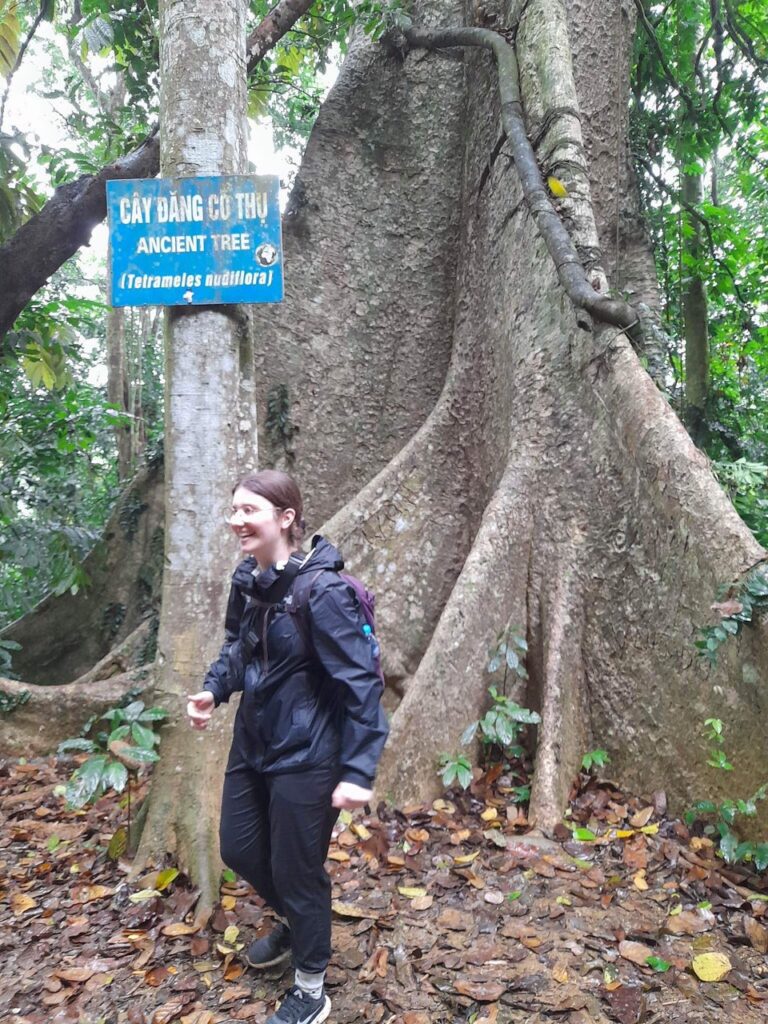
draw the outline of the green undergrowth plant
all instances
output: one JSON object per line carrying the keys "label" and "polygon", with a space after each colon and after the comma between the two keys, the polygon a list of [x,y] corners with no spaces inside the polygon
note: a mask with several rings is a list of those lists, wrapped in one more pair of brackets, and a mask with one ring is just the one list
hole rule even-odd
{"label": "green undergrowth plant", "polygon": [[582,759],[581,766],[582,770],[586,773],[590,773],[593,768],[602,768],[610,762],[610,758],[607,751],[600,749],[596,749],[585,754]]}
{"label": "green undergrowth plant", "polygon": [[755,567],[739,583],[726,585],[719,589],[716,602],[711,607],[719,615],[720,620],[716,625],[704,627],[699,630],[699,638],[693,642],[700,655],[706,659],[710,665],[716,665],[719,648],[731,637],[738,635],[744,623],[751,623],[756,615],[768,609],[768,577],[763,567]]}
{"label": "green undergrowth plant", "polygon": [[99,729],[93,737],[84,736],[65,740],[56,748],[59,754],[82,752],[90,755],[72,774],[64,793],[68,809],[78,809],[97,799],[110,789],[121,794],[129,780],[129,768],[138,770],[143,765],[156,762],[160,758],[155,748],[161,740],[155,728],[167,718],[169,712],[159,707],[146,708],[143,702],[136,700],[127,705],[112,708],[98,718],[89,720],[85,732],[90,731],[96,721],[107,721],[108,729]]}
{"label": "green undergrowth plant", "polygon": [[4,676],[7,679],[13,679],[17,678],[12,667],[12,660],[13,652],[20,650],[21,646],[18,642],[10,640],[0,640],[0,676]]}
{"label": "green undergrowth plant", "polygon": [[[719,801],[708,799],[697,801],[684,815],[684,820],[690,828],[698,821],[703,821],[703,833],[714,841],[721,856],[729,864],[741,862],[751,863],[759,872],[768,869],[768,841],[757,841],[743,840],[739,833],[739,819],[756,817],[757,805],[768,797],[768,783],[764,783],[747,799],[730,798]],[[724,728],[721,719],[711,718],[705,721],[705,736],[710,742],[706,764],[720,771],[732,771],[734,767],[724,750]]]}
{"label": "green undergrowth plant", "polygon": [[[528,674],[524,663],[528,648],[517,627],[509,626],[499,633],[489,655],[485,670],[492,675],[501,675],[500,686],[491,685],[488,690],[492,704],[483,717],[469,724],[460,738],[460,745],[466,747],[478,736],[481,744],[481,763],[484,768],[499,766],[502,770],[515,767],[524,758],[526,751],[521,741],[527,725],[540,723],[540,714],[518,704],[506,691],[510,678],[526,682]],[[439,773],[445,786],[450,786],[457,782],[465,790],[472,780],[472,765],[467,755],[442,753],[439,762]],[[521,803],[530,797],[530,784],[513,787],[513,796]]]}

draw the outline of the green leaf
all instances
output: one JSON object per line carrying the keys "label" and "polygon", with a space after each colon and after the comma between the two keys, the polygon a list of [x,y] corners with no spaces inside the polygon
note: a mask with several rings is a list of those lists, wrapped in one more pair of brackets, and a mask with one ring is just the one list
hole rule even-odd
{"label": "green leaf", "polygon": [[131,703],[121,710],[125,721],[132,723],[138,720],[145,708],[144,702],[136,701]]}
{"label": "green leaf", "polygon": [[153,749],[155,744],[159,739],[152,730],[142,725],[135,720],[131,727],[131,734],[133,739],[138,746],[147,749]]}
{"label": "green leaf", "polygon": [[107,755],[94,755],[76,770],[67,785],[65,794],[67,805],[71,808],[77,809],[82,807],[97,795],[102,783],[102,778],[108,760]]}
{"label": "green leaf", "polygon": [[669,970],[672,964],[659,957],[655,956],[651,956],[646,959],[646,962],[654,971],[663,973]]}
{"label": "green leaf", "polygon": [[150,721],[161,721],[167,719],[170,713],[165,709],[160,707],[153,707],[143,711],[139,716],[138,720],[141,722]]}
{"label": "green leaf", "polygon": [[92,753],[98,749],[96,745],[92,740],[84,738],[73,738],[62,741],[57,748],[57,753],[61,755],[72,751],[87,752]]}
{"label": "green leaf", "polygon": [[112,760],[106,767],[103,774],[103,780],[105,787],[110,787],[118,793],[122,792],[126,785],[128,780],[128,771],[126,767],[118,761]]}
{"label": "green leaf", "polygon": [[470,724],[461,735],[460,743],[463,747],[471,743],[475,736],[479,724],[478,720]]}
{"label": "green leaf", "polygon": [[597,835],[588,828],[577,828],[573,830],[573,837],[577,840],[583,842],[590,842],[597,839]]}
{"label": "green leaf", "polygon": [[738,843],[738,838],[731,830],[727,830],[721,837],[720,844],[720,851],[727,863],[735,863],[735,854]]}
{"label": "green leaf", "polygon": [[145,763],[154,763],[160,760],[157,752],[148,748],[136,746],[131,746],[127,752],[133,760]]}

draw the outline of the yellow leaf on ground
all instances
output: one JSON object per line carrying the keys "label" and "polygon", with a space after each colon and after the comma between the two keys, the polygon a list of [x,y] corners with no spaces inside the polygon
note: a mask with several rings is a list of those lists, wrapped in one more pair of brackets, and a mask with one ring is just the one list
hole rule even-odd
{"label": "yellow leaf on ground", "polygon": [[230,925],[225,930],[223,936],[224,942],[230,946],[232,946],[236,943],[239,933],[239,928],[234,925]]}
{"label": "yellow leaf on ground", "polygon": [[637,872],[633,879],[633,883],[638,890],[645,891],[649,889],[648,883],[646,880],[646,869],[642,869]]}
{"label": "yellow leaf on ground", "polygon": [[159,890],[162,890],[167,887],[170,883],[174,881],[179,874],[179,868],[168,868],[159,873],[153,887]]}
{"label": "yellow leaf on ground", "polygon": [[659,822],[644,826],[639,830],[646,835],[654,835],[658,833],[659,829]]}
{"label": "yellow leaf on ground", "polygon": [[336,850],[328,853],[328,859],[339,862],[345,862],[350,860],[350,855],[344,851]]}
{"label": "yellow leaf on ground", "polygon": [[352,831],[356,834],[358,838],[364,841],[371,838],[371,832],[362,824],[355,823],[350,826]]}
{"label": "yellow leaf on ground", "polygon": [[701,837],[693,836],[690,841],[691,850],[698,851],[704,849],[712,848],[714,844],[710,838],[706,837]]}
{"label": "yellow leaf on ground", "polygon": [[37,902],[30,895],[19,893],[14,893],[11,898],[11,907],[15,916],[19,916],[28,910],[37,906]]}
{"label": "yellow leaf on ground", "polygon": [[619,839],[625,839],[630,837],[635,834],[635,829],[626,829],[622,830],[616,830],[615,837]]}
{"label": "yellow leaf on ground", "polygon": [[72,896],[75,901],[85,903],[105,898],[114,894],[114,889],[103,885],[93,884],[78,886],[73,889]]}
{"label": "yellow leaf on ground", "polygon": [[498,812],[495,807],[489,806],[481,813],[480,817],[485,821],[492,821],[498,817]]}
{"label": "yellow leaf on ground", "polygon": [[221,898],[221,905],[224,910],[234,910],[236,906],[237,902],[235,897],[227,895]]}
{"label": "yellow leaf on ground", "polygon": [[478,856],[480,851],[476,849],[476,851],[470,854],[457,856],[454,860],[454,864],[461,866],[469,864],[473,862]]}
{"label": "yellow leaf on ground", "polygon": [[162,895],[157,889],[143,889],[135,893],[129,895],[129,900],[133,903],[140,903]]}
{"label": "yellow leaf on ground", "polygon": [[193,934],[200,930],[200,925],[194,922],[190,924],[181,922],[177,922],[164,926],[161,930],[163,935],[174,937],[183,936]]}
{"label": "yellow leaf on ground", "polygon": [[693,958],[692,967],[694,972],[700,980],[707,982],[718,982],[724,979],[731,969],[732,965],[728,957],[721,953],[714,952],[702,954]]}
{"label": "yellow leaf on ground", "polygon": [[410,899],[418,897],[422,897],[426,895],[426,889],[419,887],[411,887],[399,886],[398,891],[400,894]]}

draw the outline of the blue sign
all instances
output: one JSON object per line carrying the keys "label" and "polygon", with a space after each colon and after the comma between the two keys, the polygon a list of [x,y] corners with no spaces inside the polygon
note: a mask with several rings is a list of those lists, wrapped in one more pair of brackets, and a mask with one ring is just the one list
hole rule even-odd
{"label": "blue sign", "polygon": [[169,179],[108,180],[107,195],[111,249],[112,306],[181,305],[279,302],[284,298],[278,176],[219,176]]}

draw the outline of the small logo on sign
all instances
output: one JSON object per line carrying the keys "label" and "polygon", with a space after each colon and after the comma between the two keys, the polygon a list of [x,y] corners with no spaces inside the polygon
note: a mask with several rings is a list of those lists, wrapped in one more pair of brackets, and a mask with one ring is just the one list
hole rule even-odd
{"label": "small logo on sign", "polygon": [[269,243],[264,243],[257,248],[254,255],[256,261],[260,266],[265,267],[271,266],[277,259],[278,252],[276,247]]}

